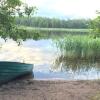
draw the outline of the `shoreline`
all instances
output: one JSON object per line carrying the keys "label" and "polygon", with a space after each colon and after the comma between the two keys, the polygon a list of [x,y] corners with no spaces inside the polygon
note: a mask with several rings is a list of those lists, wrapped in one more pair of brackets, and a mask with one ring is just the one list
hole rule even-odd
{"label": "shoreline", "polygon": [[[6,84],[1,85],[0,88],[0,100],[29,100],[27,99],[32,100],[93,100],[92,98],[96,96],[99,92],[100,94],[100,80],[82,80],[74,81],[58,80],[42,80],[26,79],[20,79],[18,80],[19,79],[15,80]],[[100,98],[98,99],[96,100],[99,100]]]}

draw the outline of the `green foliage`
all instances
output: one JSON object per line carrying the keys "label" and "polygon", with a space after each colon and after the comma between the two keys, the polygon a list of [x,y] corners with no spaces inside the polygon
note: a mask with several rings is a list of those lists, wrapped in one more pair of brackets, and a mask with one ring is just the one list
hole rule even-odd
{"label": "green foliage", "polygon": [[90,19],[84,20],[86,19],[79,19],[75,20],[77,19],[69,20],[63,20],[55,18],[51,18],[41,17],[33,17],[29,18],[25,17],[22,18],[16,17],[16,24],[19,25],[33,27],[48,28],[68,28],[81,29],[85,29],[89,28],[89,24],[91,20]]}
{"label": "green foliage", "polygon": [[6,4],[8,8],[11,8],[15,9],[17,5],[18,6],[21,6],[21,1],[19,0],[6,0]]}
{"label": "green foliage", "polygon": [[[15,17],[17,14],[21,17],[24,16],[22,15],[26,13],[24,12],[25,13],[22,12],[20,6],[21,8],[22,2],[19,0],[0,0],[0,36],[4,37],[4,38],[9,36],[13,38],[15,38],[15,36],[15,34],[17,38],[18,35],[16,35],[20,33],[19,32],[23,33],[23,30],[18,30],[15,24]],[[34,9],[35,11],[34,7],[29,7],[26,9],[30,11],[28,11],[28,16],[30,16],[30,15],[33,11]],[[12,36],[13,34],[14,36]]]}
{"label": "green foliage", "polygon": [[100,12],[98,10],[97,12],[98,16],[94,19],[91,21],[90,26],[92,30],[93,28],[93,31],[92,32],[95,37],[100,37]]}
{"label": "green foliage", "polygon": [[1,0],[0,3],[0,30],[5,33],[9,33],[14,25],[14,16],[16,8],[16,6],[20,6],[21,3],[20,0]]}
{"label": "green foliage", "polygon": [[100,38],[98,38],[94,39],[93,37],[85,36],[78,36],[80,35],[76,36],[78,35],[75,36],[70,35],[66,36],[64,39],[60,39],[56,41],[56,44],[59,49],[60,50],[62,55],[69,59],[96,59],[100,58]]}
{"label": "green foliage", "polygon": [[28,7],[28,5],[26,5],[25,8],[25,14],[29,17],[33,14],[34,14],[37,8],[35,7]]}
{"label": "green foliage", "polygon": [[12,39],[20,44],[20,41],[24,41],[28,39],[38,40],[42,38],[46,38],[49,36],[45,34],[40,34],[39,32],[35,30],[33,32],[33,30],[19,29],[15,27],[14,27],[10,33],[8,34],[5,33],[1,31],[0,32],[1,39],[2,37],[6,42],[7,38],[11,38]]}
{"label": "green foliage", "polygon": [[7,36],[10,38],[11,38],[16,41],[18,40],[22,40],[25,41],[27,39],[32,39],[37,40],[41,38],[41,34],[40,34],[36,31],[32,31],[24,29],[21,29],[15,28],[11,31],[13,32],[9,32],[11,33]]}

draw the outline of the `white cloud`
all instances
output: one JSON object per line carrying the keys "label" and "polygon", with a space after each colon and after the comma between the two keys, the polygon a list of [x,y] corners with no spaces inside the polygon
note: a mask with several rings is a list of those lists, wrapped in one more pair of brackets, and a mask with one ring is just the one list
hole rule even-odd
{"label": "white cloud", "polygon": [[46,2],[49,0],[25,0],[23,1],[31,6],[36,6],[40,8],[44,6],[46,6]]}
{"label": "white cloud", "polygon": [[[39,10],[38,12],[41,13],[42,16],[42,13],[46,15],[47,16],[45,13],[46,12],[48,12],[48,15],[50,11],[50,14],[54,14],[55,13],[54,17],[55,16],[57,16],[57,14],[63,16],[70,16],[79,17],[83,17],[87,18],[85,17],[91,17],[89,18],[96,16],[95,13],[95,11],[100,9],[100,5],[98,4],[100,4],[100,0],[26,0],[24,1],[30,5],[35,5],[37,6]],[[52,12],[54,13],[51,13]]]}

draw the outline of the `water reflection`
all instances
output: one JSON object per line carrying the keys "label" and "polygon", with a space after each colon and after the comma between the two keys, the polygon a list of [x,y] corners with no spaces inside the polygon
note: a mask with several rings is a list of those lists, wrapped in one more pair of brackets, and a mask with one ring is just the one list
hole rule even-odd
{"label": "water reflection", "polygon": [[[44,39],[36,41],[31,39],[22,42],[22,45],[18,46],[16,42],[11,39],[8,39],[7,42],[5,42],[2,40],[1,39],[2,47],[0,51],[0,60],[11,61],[17,61],[29,63],[40,64],[45,64],[43,63],[47,64],[51,62],[52,63],[53,56],[51,55],[54,55],[55,52],[53,47],[51,46],[52,42],[53,41],[49,39],[47,40],[42,40]],[[52,51],[53,49],[53,53]]]}
{"label": "water reflection", "polygon": [[[54,44],[54,35],[53,38],[43,38],[35,40],[33,39],[26,39],[25,41],[21,40],[19,40],[21,44],[18,47],[18,43],[15,41],[11,39],[7,38],[6,43],[4,39],[0,39],[1,46],[2,48],[0,50],[0,61],[15,61],[29,63],[34,64],[34,70],[33,68],[34,78],[37,79],[63,79],[67,80],[86,79],[99,79],[100,77],[100,60],[98,60],[98,61],[94,59],[86,61],[80,60],[73,60],[73,61],[68,59],[60,54],[58,49],[57,48]],[[56,36],[55,37],[56,39]]]}
{"label": "water reflection", "polygon": [[58,56],[60,57],[57,57],[54,63],[53,70],[59,70],[59,68],[62,72],[66,72],[69,76],[71,80],[78,79],[99,79],[100,77],[100,59],[96,60],[82,60],[78,59],[74,60],[69,60],[65,58],[67,57],[62,56]]}

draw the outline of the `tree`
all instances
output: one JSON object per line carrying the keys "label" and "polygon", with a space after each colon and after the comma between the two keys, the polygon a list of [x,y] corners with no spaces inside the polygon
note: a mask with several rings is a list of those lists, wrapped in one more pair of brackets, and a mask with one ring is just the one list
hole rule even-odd
{"label": "tree", "polygon": [[23,13],[25,12],[22,12],[20,8],[18,8],[16,9],[19,17],[23,17]]}
{"label": "tree", "polygon": [[16,9],[17,6],[18,8],[21,4],[21,1],[19,0],[0,0],[0,31],[7,32],[11,30],[13,26],[14,21],[14,17]]}
{"label": "tree", "polygon": [[34,12],[38,9],[35,7],[29,7],[27,4],[25,7],[25,13],[29,18],[33,13],[34,15]]}
{"label": "tree", "polygon": [[94,34],[96,38],[97,37],[99,36],[100,38],[100,11],[96,11],[96,12],[98,16],[94,19],[92,20],[90,26],[93,30],[93,31],[91,32],[96,33]]}
{"label": "tree", "polygon": [[[24,14],[27,14],[29,17],[32,13],[33,12],[34,12],[36,7],[28,7],[27,10],[24,11],[25,7],[24,9],[22,9],[22,5],[25,5],[19,0],[0,0],[0,36],[4,38],[8,37],[12,38],[16,40],[15,38],[17,37],[17,34],[23,33],[21,32],[25,30],[21,29],[18,29],[15,24],[15,18],[18,14],[21,18]],[[26,12],[28,13],[25,13]]]}

